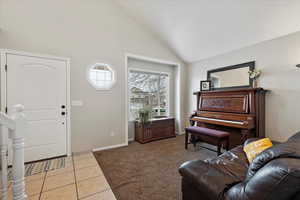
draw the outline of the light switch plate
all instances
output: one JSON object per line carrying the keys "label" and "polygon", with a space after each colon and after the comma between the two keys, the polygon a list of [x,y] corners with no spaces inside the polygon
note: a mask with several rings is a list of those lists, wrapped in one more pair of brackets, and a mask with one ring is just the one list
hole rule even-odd
{"label": "light switch plate", "polygon": [[80,100],[72,100],[71,105],[74,106],[83,106],[83,102]]}

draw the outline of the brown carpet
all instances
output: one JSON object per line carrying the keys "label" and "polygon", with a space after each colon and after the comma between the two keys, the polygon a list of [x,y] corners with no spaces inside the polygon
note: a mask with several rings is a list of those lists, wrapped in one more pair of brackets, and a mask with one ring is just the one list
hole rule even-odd
{"label": "brown carpet", "polygon": [[134,142],[127,147],[95,152],[95,156],[103,171],[115,195],[118,200],[181,200],[181,178],[178,172],[179,166],[186,161],[197,159],[204,159],[216,156],[216,153],[200,148],[195,148],[190,144],[188,152],[184,148],[184,136],[179,136],[175,138],[157,141],[145,144],[141,144]]}

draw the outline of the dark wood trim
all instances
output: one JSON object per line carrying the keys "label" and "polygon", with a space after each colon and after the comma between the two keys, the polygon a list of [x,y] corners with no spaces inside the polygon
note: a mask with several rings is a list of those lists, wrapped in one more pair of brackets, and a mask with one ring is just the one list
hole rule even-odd
{"label": "dark wood trim", "polygon": [[238,91],[243,92],[258,91],[266,92],[269,91],[262,88],[258,87],[260,88],[248,88],[238,89],[234,88],[226,90],[219,90],[203,91],[197,91],[192,94],[196,95],[200,95],[202,93],[213,93],[228,92],[233,92]]}

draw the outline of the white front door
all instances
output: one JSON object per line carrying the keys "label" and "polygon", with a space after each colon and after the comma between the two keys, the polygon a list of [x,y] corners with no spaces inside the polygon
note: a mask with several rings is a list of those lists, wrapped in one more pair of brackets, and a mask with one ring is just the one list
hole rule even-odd
{"label": "white front door", "polygon": [[25,162],[26,162],[55,157],[67,154],[67,112],[66,108],[67,98],[67,64],[65,61],[38,57],[9,54],[6,54],[7,73],[6,74],[7,83],[6,102],[8,114],[11,114],[13,105],[18,104],[22,104],[25,108],[25,112],[28,122],[28,130],[25,136]]}

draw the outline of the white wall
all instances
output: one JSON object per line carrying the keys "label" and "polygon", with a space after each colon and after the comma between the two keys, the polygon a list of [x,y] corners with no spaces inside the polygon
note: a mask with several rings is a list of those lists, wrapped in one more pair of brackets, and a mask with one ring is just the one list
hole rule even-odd
{"label": "white wall", "polygon": [[[112,0],[28,0],[24,1],[14,0],[0,0],[0,48],[6,48],[31,52],[43,53],[71,58],[71,100],[82,100],[84,104],[82,107],[73,107],[71,116],[72,128],[72,151],[78,152],[106,146],[121,144],[125,142],[125,53],[127,52],[175,62],[181,62],[171,50],[146,29],[127,16]],[[106,92],[97,91],[89,85],[85,77],[87,66],[96,61],[109,63],[116,72],[117,82],[112,91]],[[182,82],[185,83],[185,71],[181,74]],[[113,130],[116,136],[109,136]],[[185,87],[182,83],[181,88]]]}
{"label": "white wall", "polygon": [[297,131],[300,131],[300,69],[295,67],[295,65],[300,63],[300,32],[255,45],[222,55],[207,59],[194,63],[190,64],[188,71],[188,95],[189,99],[188,108],[190,112],[196,108],[196,98],[192,94],[193,91],[199,90],[199,82],[206,79],[206,71],[210,69],[232,65],[255,60],[256,62],[256,68],[262,69],[263,73],[259,81],[259,86],[260,86],[271,91],[266,96],[266,132],[267,136],[274,140],[283,141]]}

